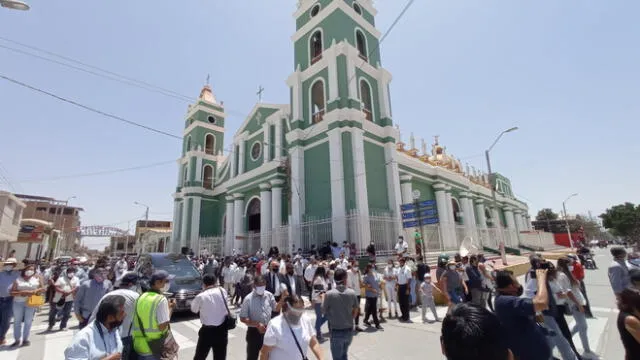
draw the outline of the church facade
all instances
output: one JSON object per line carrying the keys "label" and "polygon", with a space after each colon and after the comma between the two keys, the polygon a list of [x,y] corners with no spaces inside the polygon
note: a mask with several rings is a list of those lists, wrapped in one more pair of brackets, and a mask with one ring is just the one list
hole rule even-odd
{"label": "church facade", "polygon": [[[394,127],[389,86],[392,76],[381,64],[379,46],[381,33],[375,26],[376,11],[371,0],[300,0],[295,14],[296,31],[293,37],[295,68],[286,81],[290,89],[290,104],[257,104],[234,135],[231,144],[224,144],[226,111],[208,84],[203,88],[197,101],[189,107],[185,120],[184,139],[174,200],[173,252],[185,246],[197,250],[206,241],[217,239],[221,253],[250,252],[275,246],[285,251],[333,242],[352,241],[360,252],[372,241],[383,251],[391,250],[399,234],[413,242],[414,229],[420,231],[430,252],[457,249],[464,238],[470,237],[491,249],[497,248],[498,239],[510,247],[519,247],[519,232],[531,230],[527,205],[514,197],[509,180],[495,173],[491,176],[461,165],[460,161],[448,154],[437,138],[428,150],[424,139],[417,149],[413,133],[404,144],[398,128]],[[403,228],[402,204],[431,201],[438,212],[427,225]],[[493,198],[490,184],[494,184],[496,193]],[[223,149],[231,150],[223,156]]]}

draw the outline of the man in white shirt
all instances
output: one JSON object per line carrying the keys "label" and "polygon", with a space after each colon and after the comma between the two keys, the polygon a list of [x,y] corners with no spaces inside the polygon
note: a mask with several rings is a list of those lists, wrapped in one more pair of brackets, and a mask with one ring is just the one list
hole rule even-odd
{"label": "man in white shirt", "polygon": [[[354,291],[357,297],[358,304],[362,303],[361,302],[361,275],[359,271],[358,263],[353,260],[352,265],[348,265],[347,276],[347,282],[346,286]],[[354,331],[359,332],[363,331],[363,329],[359,327],[360,311],[360,307],[357,310],[357,315],[354,317],[355,323]]]}
{"label": "man in white shirt", "polygon": [[403,236],[399,236],[398,241],[395,247],[396,254],[399,256],[403,256],[407,254],[408,250],[408,243],[404,240]]}
{"label": "man in white shirt", "polygon": [[122,258],[117,261],[115,265],[116,281],[121,279],[128,270],[128,264],[124,255],[123,254]]}
{"label": "man in white shirt", "polygon": [[306,283],[307,287],[309,291],[309,299],[311,299],[312,293],[312,283],[318,266],[317,265],[317,261],[314,256],[311,259],[311,263],[308,265],[304,271],[304,279]]}
{"label": "man in white shirt", "polygon": [[226,359],[228,340],[228,330],[225,323],[225,319],[228,314],[226,303],[227,292],[221,287],[217,286],[217,280],[214,274],[205,274],[203,277],[204,291],[197,295],[191,305],[191,311],[199,315],[202,326],[198,334],[198,339],[194,357],[194,360],[205,360],[211,349],[213,352],[214,359]]}
{"label": "man in white shirt", "polygon": [[400,266],[397,270],[398,296],[399,303],[401,312],[401,316],[400,320],[406,322],[410,321],[410,311],[409,304],[410,288],[410,284],[412,277],[411,269],[406,265],[404,258],[400,258],[399,261]]}
{"label": "man in white shirt", "polygon": [[383,272],[383,278],[385,282],[385,288],[387,299],[388,305],[389,317],[397,317],[399,312],[398,307],[398,300],[396,291],[397,277],[397,268],[395,267],[392,259],[388,259],[388,264],[385,268]]}
{"label": "man in white shirt", "polygon": [[235,288],[234,275],[234,270],[236,265],[231,259],[227,259],[223,268],[221,272],[221,276],[223,277],[224,284],[224,288],[230,296],[233,296]]}

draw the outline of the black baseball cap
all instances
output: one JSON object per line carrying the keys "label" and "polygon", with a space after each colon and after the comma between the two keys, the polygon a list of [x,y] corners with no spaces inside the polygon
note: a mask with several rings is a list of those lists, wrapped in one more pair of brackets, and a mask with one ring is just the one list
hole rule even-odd
{"label": "black baseball cap", "polygon": [[129,284],[136,285],[138,281],[139,278],[137,274],[132,272],[129,272],[124,275],[121,280],[121,284]]}

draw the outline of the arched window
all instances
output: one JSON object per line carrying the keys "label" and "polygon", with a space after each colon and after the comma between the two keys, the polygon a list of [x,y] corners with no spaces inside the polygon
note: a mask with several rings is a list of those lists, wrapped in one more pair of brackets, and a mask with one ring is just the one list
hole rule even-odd
{"label": "arched window", "polygon": [[488,225],[490,226],[494,226],[493,219],[493,215],[491,209],[487,208],[485,208],[485,217]]}
{"label": "arched window", "polygon": [[186,164],[183,171],[183,186],[185,186],[188,180],[188,167]]}
{"label": "arched window", "polygon": [[206,189],[213,189],[213,167],[209,165],[205,165],[203,171],[203,187]]}
{"label": "arched window", "polygon": [[215,141],[213,134],[207,134],[205,137],[205,153],[207,154],[214,155]]}
{"label": "arched window", "polygon": [[367,46],[366,39],[362,32],[360,31],[356,31],[356,46],[358,50],[359,54],[359,57],[366,61],[368,59]]}
{"label": "arched window", "polygon": [[312,123],[314,124],[322,121],[325,113],[325,103],[324,84],[321,80],[317,80],[312,86],[311,91],[311,109]]}
{"label": "arched window", "polygon": [[356,13],[360,15],[362,15],[362,10],[360,6],[355,2],[353,4],[353,8]]}
{"label": "arched window", "polygon": [[360,80],[360,99],[362,103],[362,109],[365,114],[366,119],[373,122],[373,111],[372,104],[371,89],[369,85],[365,80]]}
{"label": "arched window", "polygon": [[191,136],[188,136],[186,142],[186,149],[185,151],[187,152],[191,150]]}
{"label": "arched window", "polygon": [[458,201],[454,198],[453,197],[451,201],[452,203],[452,208],[453,218],[455,222],[455,223],[459,224],[462,223],[462,220],[460,207]]}
{"label": "arched window", "polygon": [[310,49],[311,65],[322,59],[323,46],[322,41],[322,34],[320,30],[318,30],[311,36],[310,41]]}

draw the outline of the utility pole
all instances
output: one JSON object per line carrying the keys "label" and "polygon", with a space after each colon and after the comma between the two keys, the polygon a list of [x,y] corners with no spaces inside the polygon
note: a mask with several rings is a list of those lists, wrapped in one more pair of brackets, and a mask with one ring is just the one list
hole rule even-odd
{"label": "utility pole", "polygon": [[578,194],[579,193],[575,193],[573,194],[572,194],[564,200],[562,204],[563,206],[564,215],[565,221],[565,225],[567,230],[570,247],[573,249],[574,245],[569,225],[566,207],[566,202],[573,197],[577,196]]}

